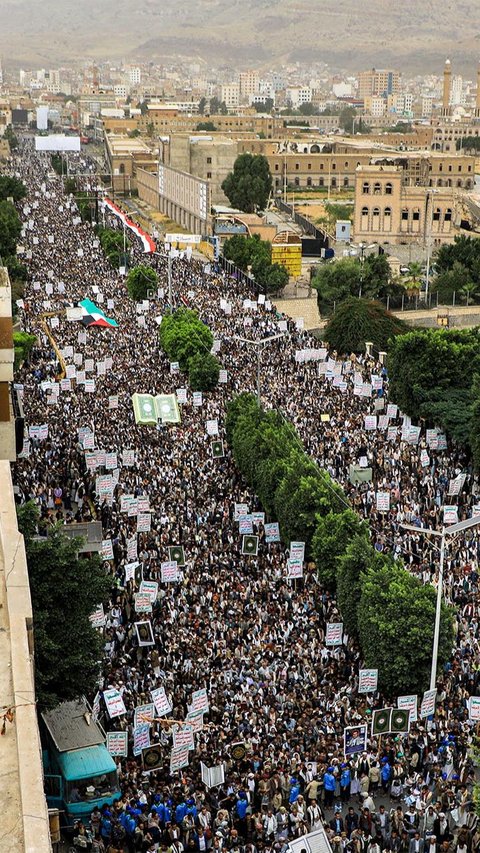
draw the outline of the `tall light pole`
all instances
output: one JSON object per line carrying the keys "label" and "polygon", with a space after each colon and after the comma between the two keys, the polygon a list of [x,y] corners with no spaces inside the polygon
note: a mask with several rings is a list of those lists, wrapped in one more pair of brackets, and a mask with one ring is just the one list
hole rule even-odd
{"label": "tall light pole", "polygon": [[439,574],[437,590],[435,622],[433,644],[430,683],[430,690],[434,690],[436,685],[436,678],[438,655],[440,632],[441,609],[443,590],[443,578],[446,540],[460,533],[469,528],[480,525],[480,514],[469,519],[447,527],[443,526],[441,531],[429,528],[406,524],[401,524],[400,528],[428,535],[440,537],[440,557]]}
{"label": "tall light pole", "polygon": [[429,289],[431,254],[431,242],[433,226],[433,215],[434,211],[433,204],[433,194],[438,191],[434,188],[429,188],[427,191],[427,205],[426,214],[428,217],[428,202],[430,198],[430,213],[428,221],[428,227],[426,235],[427,243],[426,272],[425,282],[426,286],[425,291],[425,302],[428,302]]}
{"label": "tall light pole", "polygon": [[236,335],[234,339],[256,347],[257,353],[257,404],[259,409],[261,409],[261,354],[263,346],[268,343],[281,338],[285,336],[285,332],[283,332],[278,334],[269,336],[265,338],[257,340],[247,339]]}

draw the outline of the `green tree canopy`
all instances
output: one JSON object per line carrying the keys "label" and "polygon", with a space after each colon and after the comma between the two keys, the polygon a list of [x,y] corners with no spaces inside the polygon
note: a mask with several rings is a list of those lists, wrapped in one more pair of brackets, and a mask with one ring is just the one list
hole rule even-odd
{"label": "green tree canopy", "polygon": [[26,196],[26,189],[24,183],[18,178],[12,176],[0,175],[0,199],[5,200],[8,198],[13,198],[13,200],[18,202]]}
{"label": "green tree canopy", "polygon": [[[378,568],[370,568],[362,575],[360,600],[358,608],[358,632],[366,666],[379,669],[379,688],[387,697],[392,698],[402,694],[421,693],[428,687],[431,662],[436,603],[436,590],[429,584],[424,585],[400,566],[388,564]],[[438,663],[440,668],[449,659],[453,644],[453,622],[451,609],[443,604],[442,609]]]}
{"label": "green tree canopy", "polygon": [[480,372],[480,329],[417,329],[395,338],[389,351],[388,364],[390,383],[390,395],[405,413],[413,417],[420,416],[420,408],[432,391],[437,395],[441,391],[471,387],[475,373]]}
{"label": "green tree canopy", "polygon": [[[34,624],[36,693],[40,707],[49,709],[64,700],[71,700],[93,690],[98,674],[103,651],[103,640],[92,626],[89,618],[97,606],[108,598],[110,584],[103,570],[99,556],[86,558],[78,554],[78,541],[66,537],[60,526],[52,530],[47,538],[34,539],[34,515],[31,504],[20,508],[18,522],[25,539]],[[68,631],[65,621],[68,613]]]}
{"label": "green tree canopy", "polygon": [[21,234],[21,222],[16,210],[12,203],[6,200],[0,200],[0,257],[5,258],[16,255],[16,247]]}
{"label": "green tree canopy", "polygon": [[360,599],[362,574],[371,569],[377,570],[387,563],[391,565],[391,560],[377,553],[368,538],[366,524],[364,530],[357,533],[347,541],[343,541],[343,553],[339,554],[336,561],[337,577],[337,602],[340,609],[345,630],[349,636],[358,639],[358,608]]}
{"label": "green tree canopy", "polygon": [[454,269],[456,263],[468,271],[463,284],[470,282],[480,284],[480,240],[475,237],[470,237],[465,235],[455,236],[453,244],[442,245],[438,250],[435,256],[435,266],[439,276]]}
{"label": "green tree canopy", "polygon": [[194,391],[210,391],[214,389],[218,383],[220,370],[220,365],[218,359],[212,353],[198,352],[190,358],[188,364],[188,374],[190,387]]}
{"label": "green tree canopy", "polygon": [[152,267],[140,264],[130,270],[126,279],[126,284],[129,295],[132,299],[138,302],[143,300],[150,296],[156,290],[158,281],[158,276],[156,272]]}
{"label": "green tree canopy", "polygon": [[222,184],[222,188],[231,203],[234,207],[246,212],[251,213],[258,209],[265,210],[273,185],[271,174],[267,158],[262,155],[253,155],[249,153],[240,154],[235,161],[233,171],[228,174]]}
{"label": "green tree canopy", "polygon": [[274,294],[279,292],[285,288],[289,280],[288,270],[284,266],[277,263],[271,264],[258,263],[256,262],[253,267],[255,279],[262,292],[269,294]]}
{"label": "green tree canopy", "polygon": [[195,130],[198,131],[202,131],[213,132],[217,131],[217,126],[211,121],[202,121],[197,124]]}
{"label": "green tree canopy", "polygon": [[27,360],[32,349],[36,342],[36,336],[25,332],[20,331],[13,333],[14,351],[14,366],[16,370],[23,362]]}
{"label": "green tree canopy", "polygon": [[246,272],[249,266],[257,266],[261,264],[271,264],[271,243],[267,241],[262,240],[258,234],[251,237],[246,237],[239,235],[235,235],[224,242],[223,253],[224,257],[232,262],[241,269]]}
{"label": "green tree canopy", "polygon": [[208,326],[201,321],[196,312],[185,308],[181,308],[171,314],[164,317],[160,326],[159,334],[161,346],[171,362],[178,362],[181,370],[187,370],[191,358],[198,353],[205,355],[210,353],[213,343],[213,336]]}
{"label": "green tree canopy", "polygon": [[332,591],[336,591],[340,559],[344,554],[351,539],[356,536],[365,537],[368,533],[368,526],[353,510],[345,508],[338,512],[328,512],[324,517],[318,517],[312,543],[312,558],[315,562],[319,579],[323,586]]}
{"label": "green tree canopy", "polygon": [[366,299],[360,299],[350,298],[341,303],[334,315],[330,319],[323,333],[324,339],[339,353],[344,354],[364,352],[366,341],[372,341],[376,351],[386,351],[389,340],[395,336],[404,333],[408,328],[404,321],[399,319],[393,314],[385,309],[380,303]]}

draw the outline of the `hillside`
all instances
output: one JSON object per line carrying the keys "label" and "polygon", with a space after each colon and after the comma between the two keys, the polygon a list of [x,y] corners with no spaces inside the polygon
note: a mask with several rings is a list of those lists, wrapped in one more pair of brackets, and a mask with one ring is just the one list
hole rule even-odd
{"label": "hillside", "polygon": [[319,0],[313,3],[306,0],[199,0],[193,3],[182,0],[169,4],[160,0],[77,0],[0,0],[0,52],[6,60],[52,66],[73,59],[104,57],[161,61],[173,56],[204,60],[211,64],[269,65],[272,61],[323,60],[334,66],[355,70],[363,66],[391,64],[411,72],[439,71],[446,56],[451,56],[455,70],[474,76],[474,67],[480,54],[478,0],[407,0],[402,5],[390,0]]}

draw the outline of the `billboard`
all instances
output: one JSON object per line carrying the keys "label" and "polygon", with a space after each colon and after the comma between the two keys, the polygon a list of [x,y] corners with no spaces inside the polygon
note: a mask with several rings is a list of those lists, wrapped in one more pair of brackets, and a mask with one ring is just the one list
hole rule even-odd
{"label": "billboard", "polygon": [[36,125],[38,130],[48,130],[48,118],[49,108],[46,106],[39,106],[36,111]]}
{"label": "billboard", "polygon": [[80,152],[80,136],[69,136],[58,134],[59,135],[39,136],[35,136],[35,150],[37,151],[56,152],[63,151]]}

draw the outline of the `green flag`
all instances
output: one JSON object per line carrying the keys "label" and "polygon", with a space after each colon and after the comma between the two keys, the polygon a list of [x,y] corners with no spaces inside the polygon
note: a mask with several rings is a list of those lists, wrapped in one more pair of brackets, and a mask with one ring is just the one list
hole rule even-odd
{"label": "green flag", "polygon": [[382,709],[373,711],[372,722],[372,735],[382,735],[390,732],[391,718],[392,709],[389,708]]}
{"label": "green flag", "polygon": [[409,729],[409,725],[410,711],[402,709],[393,709],[391,716],[391,733],[406,733]]}
{"label": "green flag", "polygon": [[224,457],[224,448],[223,441],[217,440],[212,442],[212,452],[213,458],[220,458]]}
{"label": "green flag", "polygon": [[247,555],[256,556],[258,553],[258,536],[250,535],[244,535],[242,538],[242,554]]}
{"label": "green flag", "polygon": [[169,554],[169,561],[176,561],[178,566],[180,567],[185,565],[185,561],[184,550],[183,546],[171,546],[168,548]]}

